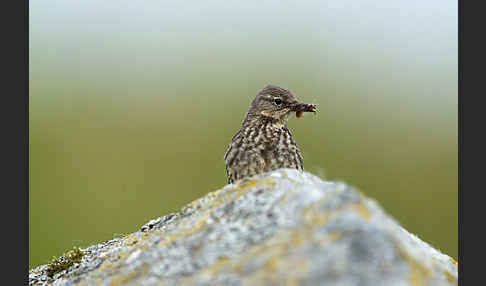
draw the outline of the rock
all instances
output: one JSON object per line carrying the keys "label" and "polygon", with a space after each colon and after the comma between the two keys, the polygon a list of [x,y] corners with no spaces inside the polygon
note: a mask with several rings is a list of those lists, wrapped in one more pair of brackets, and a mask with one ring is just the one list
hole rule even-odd
{"label": "rock", "polygon": [[29,285],[152,285],[335,285],[340,286],[365,285],[457,285],[458,269],[457,263],[450,257],[441,253],[405,230],[379,207],[376,202],[366,197],[346,184],[338,182],[326,182],[308,173],[287,169],[283,169],[247,179],[225,187],[191,203],[178,212],[150,221],[137,232],[83,249],[81,262],[50,277],[45,274],[50,265],[43,265],[29,271]]}

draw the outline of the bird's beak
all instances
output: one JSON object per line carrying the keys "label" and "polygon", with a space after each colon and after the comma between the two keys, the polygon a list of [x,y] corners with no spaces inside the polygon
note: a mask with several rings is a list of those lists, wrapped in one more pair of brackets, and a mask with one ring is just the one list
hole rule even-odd
{"label": "bird's beak", "polygon": [[296,102],[296,103],[292,105],[291,110],[295,112],[316,112],[316,105],[312,104],[308,104],[299,102]]}
{"label": "bird's beak", "polygon": [[304,112],[312,112],[315,114],[317,110],[316,107],[316,105],[312,104],[308,104],[297,102],[293,105],[292,104],[291,110],[294,112],[296,112],[296,116],[297,118],[301,118],[303,116]]}

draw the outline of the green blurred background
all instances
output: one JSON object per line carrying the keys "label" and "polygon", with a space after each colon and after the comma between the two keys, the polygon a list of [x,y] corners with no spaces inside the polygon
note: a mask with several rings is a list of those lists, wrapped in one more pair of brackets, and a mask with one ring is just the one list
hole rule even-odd
{"label": "green blurred background", "polygon": [[238,129],[252,99],[264,85],[273,84],[288,88],[301,100],[318,104],[319,114],[289,121],[289,126],[303,153],[305,169],[325,179],[346,181],[376,200],[407,229],[435,247],[455,258],[458,254],[457,65],[457,1],[222,1],[164,1],[128,0],[82,1],[43,0],[30,2],[30,190],[29,198],[30,238],[30,267],[46,263],[74,246],[84,247],[136,231],[149,220],[177,210],[189,202],[224,186],[226,179],[223,156],[230,139]]}

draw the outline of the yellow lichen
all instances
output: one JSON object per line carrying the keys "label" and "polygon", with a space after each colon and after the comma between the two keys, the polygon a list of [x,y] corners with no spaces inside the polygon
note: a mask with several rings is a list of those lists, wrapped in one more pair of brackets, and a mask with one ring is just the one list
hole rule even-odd
{"label": "yellow lichen", "polygon": [[207,268],[200,274],[205,275],[212,275],[218,272],[227,264],[230,259],[227,257],[221,257],[223,258],[219,258],[218,261],[208,268]]}
{"label": "yellow lichen", "polygon": [[408,279],[411,284],[417,286],[423,286],[425,285],[424,278],[419,274],[421,273],[417,272],[415,268],[412,268],[411,272],[409,275]]}
{"label": "yellow lichen", "polygon": [[320,226],[326,224],[329,220],[329,214],[325,213],[323,213],[319,215],[315,215],[311,217],[311,223],[316,226]]}
{"label": "yellow lichen", "polygon": [[198,231],[207,224],[207,221],[210,215],[210,213],[205,213],[203,217],[198,220],[190,229],[186,230],[183,234],[185,237],[197,232]]}
{"label": "yellow lichen", "polygon": [[196,284],[196,281],[201,280],[203,277],[208,276],[210,277],[216,274],[222,270],[227,264],[230,260],[230,259],[226,257],[223,257],[218,259],[214,264],[200,271],[200,272],[193,276],[185,278],[184,280],[179,283],[179,285],[192,285]]}
{"label": "yellow lichen", "polygon": [[278,268],[279,262],[280,264],[280,259],[277,257],[271,257],[266,263],[264,267],[266,268],[265,270],[270,273],[275,273],[275,272]]}
{"label": "yellow lichen", "polygon": [[352,205],[353,210],[354,210],[360,214],[365,220],[369,220],[371,217],[371,215],[367,207],[362,204],[363,203],[360,203]]}
{"label": "yellow lichen", "polygon": [[306,220],[313,226],[320,226],[326,224],[329,220],[329,218],[330,214],[326,211],[321,211],[317,209],[315,204],[312,204],[304,210],[303,215]]}
{"label": "yellow lichen", "polygon": [[138,241],[138,236],[137,238],[136,234],[131,234],[127,236],[124,238],[124,242],[126,244],[124,245],[131,246],[135,245]]}
{"label": "yellow lichen", "polygon": [[273,177],[267,177],[264,182],[266,186],[267,185],[269,188],[273,188],[271,189],[275,188],[276,185],[275,180]]}
{"label": "yellow lichen", "polygon": [[329,236],[329,241],[332,242],[337,240],[341,238],[342,236],[342,234],[337,232],[333,232],[335,233],[330,233]]}
{"label": "yellow lichen", "polygon": [[235,186],[236,189],[241,191],[242,190],[248,190],[260,185],[261,182],[260,181],[253,178],[247,178],[249,179],[245,179]]}
{"label": "yellow lichen", "polygon": [[259,284],[265,284],[266,281],[274,281],[277,276],[282,277],[282,273],[286,275],[282,284],[287,285],[300,285],[300,280],[307,275],[309,268],[309,261],[305,259],[300,260],[289,263],[286,257],[288,254],[288,249],[280,249],[280,251],[276,252],[268,259],[264,265],[255,272],[245,278],[248,285]]}
{"label": "yellow lichen", "polygon": [[425,284],[426,279],[431,275],[429,270],[424,266],[420,263],[418,262],[412,257],[402,250],[399,251],[399,252],[403,258],[407,261],[409,266],[410,266],[410,273],[408,279],[412,285],[421,286],[427,285]]}
{"label": "yellow lichen", "polygon": [[456,260],[455,260],[451,257],[449,257],[452,263],[453,263],[457,266],[455,267],[458,267],[458,264]]}
{"label": "yellow lichen", "polygon": [[458,282],[456,278],[451,275],[448,271],[444,271],[444,273],[446,277],[449,282],[454,283],[454,285],[458,285]]}
{"label": "yellow lichen", "polygon": [[175,239],[179,237],[179,235],[175,234],[173,234],[167,237],[163,237],[165,238],[158,243],[158,247],[163,247],[168,245],[174,241]]}
{"label": "yellow lichen", "polygon": [[104,261],[103,263],[98,269],[99,272],[104,272],[108,270],[113,270],[114,267],[112,262],[109,260]]}
{"label": "yellow lichen", "polygon": [[124,276],[118,276],[113,279],[110,284],[110,286],[117,286],[128,281],[134,277],[136,273],[136,271],[134,270],[133,270],[126,275]]}

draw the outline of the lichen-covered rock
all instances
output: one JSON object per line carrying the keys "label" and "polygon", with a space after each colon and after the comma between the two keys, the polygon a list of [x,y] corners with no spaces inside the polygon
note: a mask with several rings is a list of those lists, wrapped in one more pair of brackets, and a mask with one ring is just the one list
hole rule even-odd
{"label": "lichen-covered rock", "polygon": [[457,285],[458,269],[454,260],[438,251],[408,232],[383,212],[375,202],[343,183],[323,181],[315,176],[295,170],[284,169],[247,179],[225,187],[189,204],[180,211],[149,222],[138,232],[83,249],[81,262],[68,264],[69,268],[47,276],[48,265],[39,266],[29,272],[29,285],[252,285],[335,285],[340,286],[363,285],[382,286],[405,285]]}

